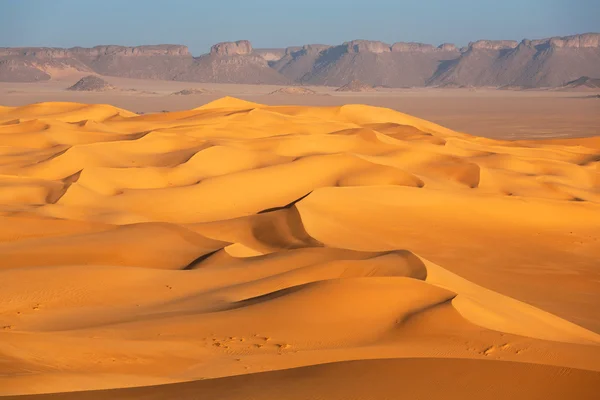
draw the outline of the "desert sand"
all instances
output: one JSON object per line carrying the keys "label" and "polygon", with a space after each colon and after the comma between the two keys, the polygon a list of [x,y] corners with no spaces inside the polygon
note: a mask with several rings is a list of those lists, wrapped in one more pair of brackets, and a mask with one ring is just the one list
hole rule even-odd
{"label": "desert sand", "polygon": [[[181,111],[195,108],[225,96],[230,96],[262,104],[275,105],[340,106],[347,104],[361,104],[389,108],[437,123],[451,129],[475,135],[497,139],[534,139],[596,136],[600,125],[599,102],[589,90],[575,91],[549,90],[499,90],[491,88],[463,89],[418,88],[396,89],[379,88],[372,92],[338,92],[336,87],[310,86],[306,87],[322,96],[304,96],[282,93],[270,94],[288,86],[199,83],[103,77],[110,85],[126,90],[98,92],[76,92],[64,90],[82,78],[83,74],[70,74],[59,79],[34,83],[20,83],[0,82],[0,106],[21,106],[33,103],[61,101],[95,104],[109,104],[138,113],[153,113],[165,111]],[[173,96],[174,92],[195,90],[207,93],[184,96]]]}
{"label": "desert sand", "polygon": [[0,395],[36,395],[34,399],[98,399],[102,398],[343,399],[437,398],[594,399],[600,389],[600,137],[508,141],[473,136],[387,108],[364,105],[322,106],[267,105],[226,96],[189,110],[140,115],[114,105],[55,102],[0,107]]}

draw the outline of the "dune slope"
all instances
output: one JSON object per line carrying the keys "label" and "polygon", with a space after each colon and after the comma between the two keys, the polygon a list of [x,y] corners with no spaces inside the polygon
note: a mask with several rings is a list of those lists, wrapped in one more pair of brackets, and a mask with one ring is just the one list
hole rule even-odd
{"label": "dune slope", "polygon": [[335,107],[268,106],[226,97],[190,111],[141,115],[107,105],[46,103],[0,109],[0,395],[32,395],[36,398],[332,398],[380,399],[445,397],[450,398],[590,398],[600,387],[600,162],[596,138],[529,142],[499,141],[469,136],[392,110],[358,105]]}
{"label": "dune slope", "polygon": [[[386,360],[352,361],[234,377],[150,387],[68,394],[40,396],[23,396],[17,398],[25,400],[32,399],[48,400],[60,398],[66,400],[73,399],[92,400],[109,398],[114,399],[161,399],[165,398],[196,399],[199,395],[207,398],[234,399],[315,399],[319,398],[336,399],[358,398],[366,399],[392,398],[389,393],[406,398],[418,399],[433,398],[460,399],[476,397],[490,399],[523,399],[532,400],[574,398],[583,400],[594,399],[595,393],[600,387],[597,376],[592,372],[510,362],[497,363],[485,361],[450,359],[397,359]],[[359,377],[348,381],[348,376]]]}

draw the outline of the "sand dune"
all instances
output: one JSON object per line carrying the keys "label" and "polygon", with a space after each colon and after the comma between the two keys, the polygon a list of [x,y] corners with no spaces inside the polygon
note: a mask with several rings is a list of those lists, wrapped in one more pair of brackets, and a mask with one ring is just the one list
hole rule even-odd
{"label": "sand dune", "polygon": [[[450,359],[425,359],[368,360],[335,363],[234,377],[139,388],[56,395],[27,396],[17,397],[24,400],[79,399],[85,400],[110,399],[161,399],[165,398],[194,399],[201,393],[205,398],[233,399],[302,399],[313,398],[344,399],[352,398],[369,399],[390,398],[390,393],[397,398],[425,399],[430,398],[461,399],[467,398],[539,400],[573,398],[584,400],[596,398],[594,391],[598,386],[596,374],[586,371],[511,362],[491,362],[480,360]],[[349,381],[348,376],[358,377]]]}
{"label": "sand dune", "polygon": [[399,397],[498,398],[591,398],[600,388],[600,292],[597,264],[600,254],[600,163],[596,138],[543,141],[502,141],[474,137],[387,109],[357,105],[334,107],[268,106],[232,98],[223,98],[198,108],[179,112],[141,115],[107,105],[46,103],[0,109],[0,396],[110,389],[118,391],[64,394],[62,398],[339,398],[378,399]]}

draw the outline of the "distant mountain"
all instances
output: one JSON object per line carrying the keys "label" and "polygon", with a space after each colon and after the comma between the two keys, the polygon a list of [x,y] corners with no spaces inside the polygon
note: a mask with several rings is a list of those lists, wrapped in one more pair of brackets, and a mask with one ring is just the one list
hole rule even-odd
{"label": "distant mountain", "polygon": [[80,48],[68,49],[72,57],[76,58],[95,72],[102,75],[144,79],[165,79],[170,80],[178,74],[183,73],[189,69],[194,60],[187,47],[178,45],[158,45],[154,46],[125,47],[117,46],[98,46],[91,49]]}
{"label": "distant mountain", "polygon": [[460,85],[477,86],[550,87],[556,87],[582,76],[600,74],[600,34],[584,34],[565,37],[558,37],[533,41],[524,40],[519,43],[507,41],[480,41],[469,44],[468,48],[456,59],[440,65],[439,69],[428,81],[428,85],[440,85],[450,83]]}
{"label": "distant mountain", "polygon": [[244,41],[218,43],[212,47],[210,53],[194,59],[191,65],[184,71],[175,75],[172,79],[176,80],[221,83],[269,84],[289,84],[291,81],[270,67],[266,59],[254,53],[250,41]]}
{"label": "distant mountain", "polygon": [[262,57],[253,53],[251,44],[247,41],[221,43],[214,45],[209,54],[194,58],[185,46],[173,45],[165,45],[130,47],[114,46],[97,46],[93,48],[72,48],[68,49],[46,48],[0,48],[0,81],[10,81],[31,82],[51,79],[53,72],[63,72],[67,70],[104,75],[143,79],[152,79],[209,82],[267,84],[290,84],[290,80],[268,66],[268,62]]}
{"label": "distant mountain", "polygon": [[405,87],[410,86],[424,86],[427,80],[436,70],[441,62],[456,58],[461,54],[454,46],[447,45],[438,47],[417,43],[397,43],[393,45],[372,41],[356,40],[337,46],[328,48],[320,52],[309,70],[299,79],[301,83],[316,85],[341,86],[355,80],[374,86]]}
{"label": "distant mountain", "polygon": [[585,34],[536,40],[508,41],[479,40],[459,49],[450,43],[435,47],[429,44],[397,42],[392,45],[376,41],[356,40],[333,46],[316,44],[276,49],[253,49],[249,41],[225,42],[214,45],[210,53],[194,58],[184,45],[164,45],[131,47],[115,46],[97,46],[93,48],[0,48],[0,81],[29,82],[48,80],[60,74],[72,72],[136,78],[223,83],[276,84],[284,85],[297,84],[342,86],[356,80],[371,86],[398,87],[427,86],[452,87],[479,87],[483,86],[513,88],[560,87],[583,76],[597,77],[600,73],[600,33]]}
{"label": "distant mountain", "polygon": [[313,68],[322,53],[329,49],[331,46],[325,45],[313,44],[300,47],[289,47],[285,49],[284,55],[281,59],[271,62],[271,66],[276,70],[289,79],[296,82],[301,82],[304,76],[308,74]]}
{"label": "distant mountain", "polygon": [[51,79],[52,75],[70,71],[88,73],[96,73],[101,75],[151,79],[171,79],[175,74],[185,72],[194,61],[186,46],[172,45],[158,45],[154,46],[124,47],[120,46],[97,46],[93,48],[84,48],[78,47],[66,49],[54,48],[0,48],[0,64],[4,62],[16,62],[25,67],[21,69],[17,68],[0,72],[0,80],[29,82]]}

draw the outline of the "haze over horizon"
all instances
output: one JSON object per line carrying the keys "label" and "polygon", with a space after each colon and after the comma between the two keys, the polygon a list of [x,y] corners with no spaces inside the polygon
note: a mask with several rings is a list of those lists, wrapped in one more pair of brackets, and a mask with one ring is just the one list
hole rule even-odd
{"label": "haze over horizon", "polygon": [[175,0],[168,2],[159,0],[122,2],[113,0],[77,2],[68,0],[47,1],[39,0],[10,1],[0,0],[0,47],[90,47],[103,44],[112,44],[129,46],[166,43],[187,45],[194,55],[206,53],[215,42],[248,39],[258,48],[274,48],[313,43],[336,44],[355,39],[380,40],[386,42],[411,41],[435,44],[450,42],[460,46],[479,39],[504,39],[511,40],[532,39],[600,31],[600,2],[592,0],[522,0],[511,0],[493,4],[493,13],[489,1],[456,0],[450,8],[445,0],[434,0],[429,2],[377,0],[349,7],[341,0],[320,1],[308,0],[300,5],[271,0],[258,0],[251,3],[240,1],[202,3],[189,0]]}

